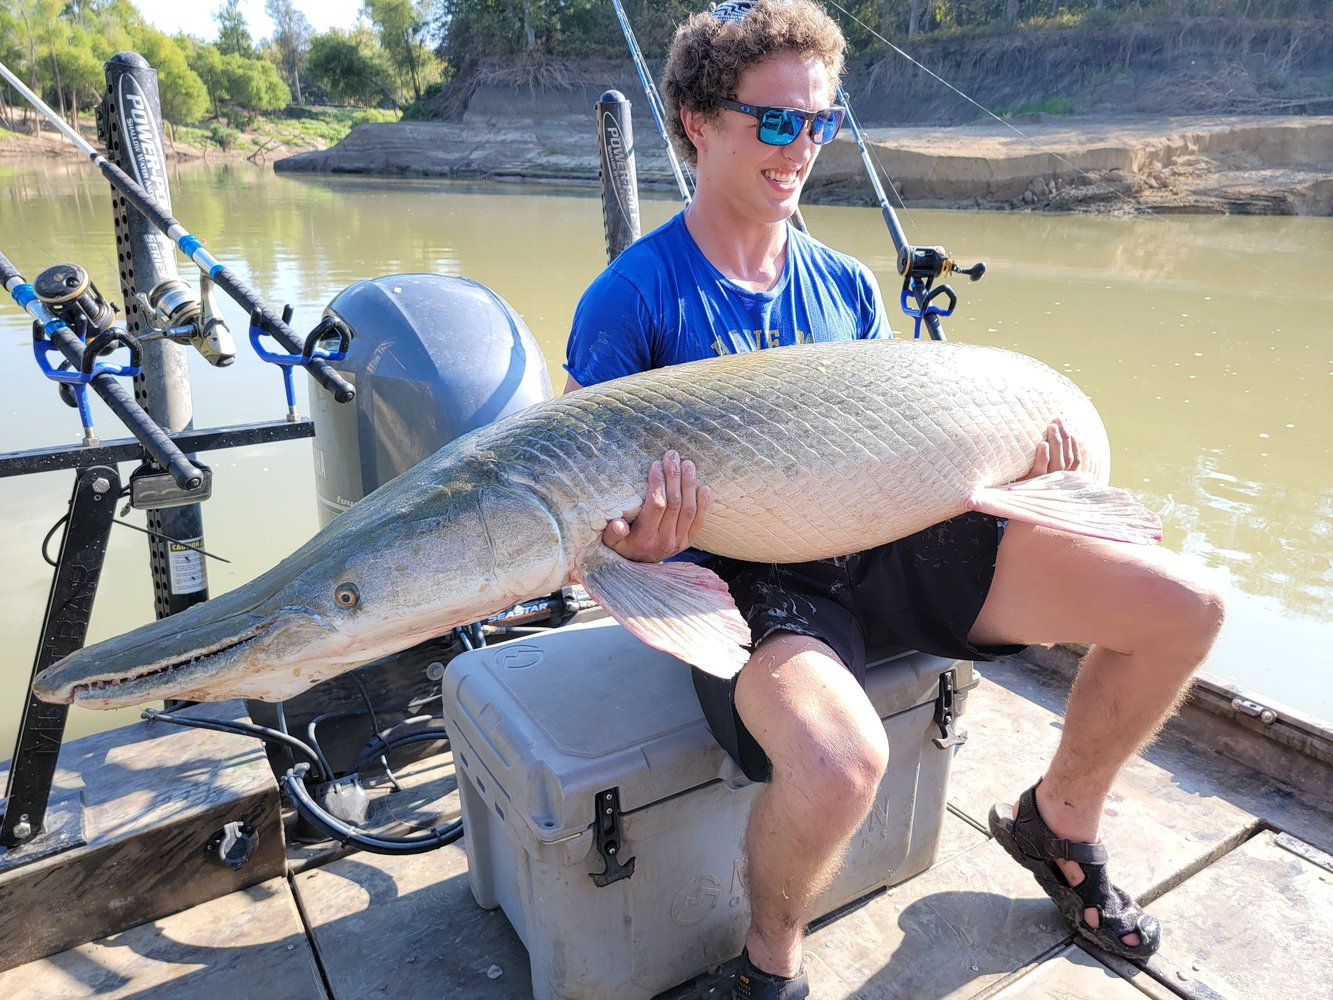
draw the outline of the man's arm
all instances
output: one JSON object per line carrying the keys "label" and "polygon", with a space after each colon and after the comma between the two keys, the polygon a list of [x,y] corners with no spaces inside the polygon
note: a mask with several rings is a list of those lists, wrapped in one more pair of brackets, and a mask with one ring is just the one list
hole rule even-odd
{"label": "man's arm", "polygon": [[[660,562],[692,546],[703,525],[706,512],[712,501],[711,489],[697,484],[695,465],[689,460],[682,461],[676,451],[668,451],[661,460],[651,464],[641,512],[631,521],[621,518],[612,519],[604,530],[603,542],[623,557],[638,562]],[[573,377],[568,376],[564,391],[568,393],[582,388]]]}

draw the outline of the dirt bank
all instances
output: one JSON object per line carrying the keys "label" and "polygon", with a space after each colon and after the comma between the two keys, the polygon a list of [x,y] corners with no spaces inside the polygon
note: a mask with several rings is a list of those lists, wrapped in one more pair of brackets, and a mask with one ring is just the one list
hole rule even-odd
{"label": "dirt bank", "polygon": [[[1141,208],[1185,213],[1333,214],[1333,116],[1333,91],[1333,21],[1187,18],[1132,22],[1102,18],[1077,27],[1017,30],[985,35],[940,33],[910,42],[912,62],[895,53],[849,65],[846,86],[884,172],[914,205],[1111,212]],[[675,188],[632,66],[624,60],[562,60],[542,57],[484,60],[437,95],[428,108],[440,121],[358,128],[335,148],[278,161],[277,170],[594,183],[598,173],[591,108],[605,90],[618,89],[634,102],[639,177],[644,184]],[[810,201],[867,202],[870,192],[857,150],[848,136],[826,149],[806,190]],[[983,117],[982,107],[1005,111],[1008,125]]]}
{"label": "dirt bank", "polygon": [[[1038,115],[1018,117],[1008,124],[867,129],[874,160],[911,205],[1108,212],[1136,210],[1246,214],[1333,214],[1333,117],[1049,117]],[[523,181],[530,180],[595,184],[598,166],[591,115],[526,121],[469,114],[462,123],[419,122],[359,126],[337,146],[276,161],[277,171]],[[807,201],[868,204],[871,195],[857,147],[847,134],[825,149],[807,186]],[[660,139],[652,131],[636,133],[635,151],[641,185],[674,187]]]}

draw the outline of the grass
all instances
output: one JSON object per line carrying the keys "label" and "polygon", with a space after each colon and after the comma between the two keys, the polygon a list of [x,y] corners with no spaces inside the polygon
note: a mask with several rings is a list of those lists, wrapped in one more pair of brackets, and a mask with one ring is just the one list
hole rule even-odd
{"label": "grass", "polygon": [[397,122],[401,113],[391,110],[326,106],[316,107],[306,106],[279,112],[256,114],[241,130],[233,129],[222,122],[180,126],[177,131],[177,142],[198,148],[215,148],[219,146],[218,134],[227,135],[232,149],[246,151],[259,148],[268,142],[275,141],[288,145],[328,147],[342,140],[355,126],[364,123]]}
{"label": "grass", "polygon": [[1076,105],[1072,98],[1060,97],[1051,97],[1039,102],[1035,102],[1019,105],[1011,108],[1002,106],[994,109],[996,116],[1007,119],[1025,114],[1042,113],[1054,116],[1066,116],[1074,113]]}

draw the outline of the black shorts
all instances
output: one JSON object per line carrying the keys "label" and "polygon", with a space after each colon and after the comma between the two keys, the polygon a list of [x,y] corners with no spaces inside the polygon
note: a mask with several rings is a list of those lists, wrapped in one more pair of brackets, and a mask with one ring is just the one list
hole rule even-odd
{"label": "black shorts", "polygon": [[[868,649],[878,658],[908,649],[956,659],[989,660],[1021,650],[1022,646],[975,647],[966,639],[989,591],[1004,522],[986,514],[969,513],[886,545],[846,557],[799,564],[756,564],[717,557],[707,564],[725,581],[750,628],[754,646],[774,632],[785,631],[813,637],[828,645],[864,687]],[[715,737],[751,780],[767,781],[772,768],[765,752],[743,724],[734,706],[735,678],[723,680],[695,669],[692,674],[704,715]]]}

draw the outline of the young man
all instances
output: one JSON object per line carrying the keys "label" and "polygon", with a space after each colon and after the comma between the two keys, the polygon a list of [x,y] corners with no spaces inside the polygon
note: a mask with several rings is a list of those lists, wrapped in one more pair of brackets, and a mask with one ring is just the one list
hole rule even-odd
{"label": "young man", "polygon": [[[988,660],[1036,642],[1093,642],[1070,696],[1061,744],[1045,775],[1015,805],[993,809],[991,830],[1009,853],[1032,872],[1081,933],[1109,951],[1137,958],[1153,953],[1160,937],[1156,922],[1109,882],[1098,831],[1103,806],[1116,773],[1171,712],[1221,626],[1221,598],[1164,549],[1116,544],[972,513],[875,550],[836,561],[769,567],[713,559],[752,629],[754,652],[733,683],[694,672],[702,706],[717,739],[753,779],[767,782],[750,815],[745,842],[747,888],[752,914],[734,994],[742,999],[807,997],[800,938],[813,908],[841,866],[847,844],[872,805],[889,754],[884,730],[862,687],[866,644],[887,643],[954,657]],[[692,17],[676,32],[663,87],[674,143],[697,170],[697,193],[689,208],[627,249],[588,289],[576,310],[568,351],[569,390],[629,373],[716,355],[812,341],[888,336],[884,307],[872,275],[856,260],[829,250],[788,223],[820,147],[836,134],[843,115],[833,102],[845,46],[837,26],[810,0],[741,0]],[[710,496],[688,460],[670,452],[650,470],[643,511],[633,523],[611,522],[603,539],[627,558],[653,562],[687,550],[707,512]],[[1033,475],[1078,466],[1078,447],[1056,422],[1034,447]]]}

